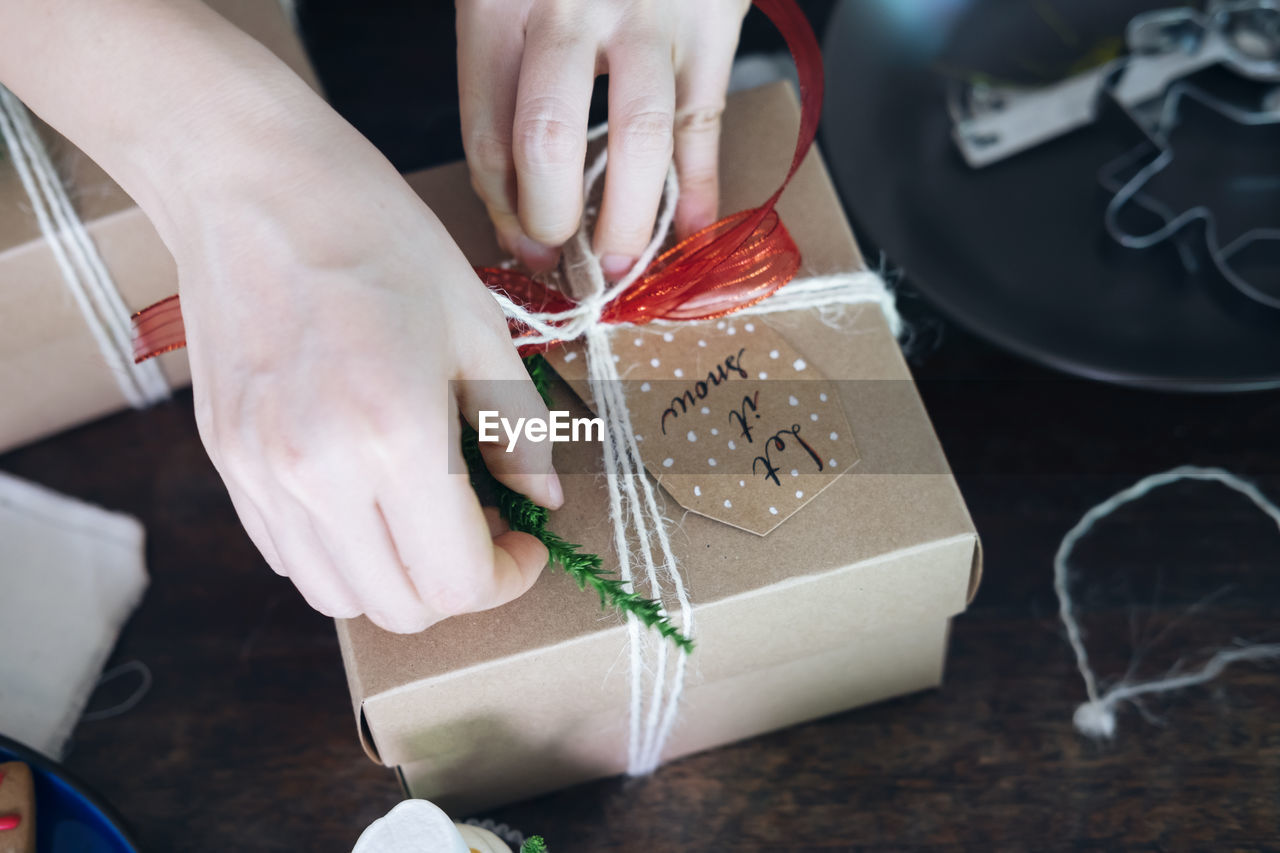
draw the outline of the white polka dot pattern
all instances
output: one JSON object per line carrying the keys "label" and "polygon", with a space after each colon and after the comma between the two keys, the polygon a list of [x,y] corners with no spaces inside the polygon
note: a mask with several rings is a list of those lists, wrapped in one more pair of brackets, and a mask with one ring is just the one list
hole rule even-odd
{"label": "white polka dot pattern", "polygon": [[[639,448],[647,468],[674,500],[688,510],[764,535],[814,499],[840,474],[854,466],[858,458],[838,392],[810,360],[766,322],[755,317],[748,323],[730,317],[702,323],[632,329],[618,333],[625,346],[616,346],[634,430],[645,437]],[[582,364],[564,355],[559,366],[573,374]]]}

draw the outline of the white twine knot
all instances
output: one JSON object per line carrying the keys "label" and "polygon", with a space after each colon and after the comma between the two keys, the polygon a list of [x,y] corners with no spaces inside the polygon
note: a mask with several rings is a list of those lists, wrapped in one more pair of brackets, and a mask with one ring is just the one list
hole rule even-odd
{"label": "white twine knot", "polygon": [[1116,728],[1116,718],[1113,708],[1108,704],[1100,700],[1087,702],[1078,707],[1073,716],[1074,725],[1081,733],[1096,739],[1110,738],[1114,735]]}
{"label": "white twine knot", "polygon": [[[519,340],[529,346],[582,339],[585,343],[588,382],[599,416],[606,425],[602,445],[615,552],[619,563],[619,575],[630,591],[634,590],[637,577],[647,582],[647,596],[661,603],[668,588],[677,602],[679,628],[691,639],[694,633],[693,612],[654,486],[646,475],[610,343],[612,330],[629,324],[604,324],[604,311],[645,272],[667,240],[675,214],[679,190],[675,169],[669,167],[654,236],[628,273],[612,286],[607,284],[599,256],[591,248],[588,222],[584,221],[564,251],[563,273],[578,304],[561,312],[529,312],[502,293],[493,293],[506,316],[523,324],[531,332]],[[670,663],[670,643],[643,630],[638,618],[627,614],[630,671],[628,775],[648,775],[658,767],[675,721],[684,685],[688,655],[676,652],[674,667]],[[858,303],[878,303],[896,337],[903,327],[892,296],[881,277],[868,270],[792,281],[772,296],[735,314],[760,314],[807,309],[830,309]],[[605,169],[607,152],[602,151],[587,169],[584,179],[584,208]],[[590,131],[589,140],[601,136],[608,128],[604,124]]]}

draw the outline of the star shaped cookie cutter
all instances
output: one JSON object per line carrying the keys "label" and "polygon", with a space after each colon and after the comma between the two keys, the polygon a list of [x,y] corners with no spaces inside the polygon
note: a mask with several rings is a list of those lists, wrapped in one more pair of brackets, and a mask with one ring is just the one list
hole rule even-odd
{"label": "star shaped cookie cutter", "polygon": [[[1280,309],[1280,288],[1272,292],[1260,287],[1233,267],[1232,260],[1247,248],[1261,243],[1280,242],[1280,214],[1276,220],[1277,226],[1263,225],[1249,228],[1222,245],[1217,218],[1210,206],[1198,204],[1181,211],[1175,211],[1144,190],[1153,179],[1175,162],[1176,147],[1171,139],[1178,126],[1183,102],[1192,100],[1233,122],[1245,127],[1280,126],[1280,87],[1273,88],[1258,109],[1243,108],[1187,83],[1177,83],[1170,87],[1162,103],[1148,141],[1104,167],[1098,176],[1102,185],[1114,194],[1106,208],[1104,222],[1108,234],[1120,245],[1133,249],[1148,249],[1175,238],[1194,223],[1201,222],[1209,258],[1226,281],[1243,295],[1265,306]],[[1144,234],[1131,233],[1120,222],[1122,211],[1130,204],[1140,206],[1164,222],[1160,227]],[[1194,270],[1194,258],[1186,244],[1178,243],[1177,247],[1185,266]],[[1152,155],[1156,154],[1124,182],[1117,177]],[[1274,180],[1280,182],[1280,158],[1278,154]]]}

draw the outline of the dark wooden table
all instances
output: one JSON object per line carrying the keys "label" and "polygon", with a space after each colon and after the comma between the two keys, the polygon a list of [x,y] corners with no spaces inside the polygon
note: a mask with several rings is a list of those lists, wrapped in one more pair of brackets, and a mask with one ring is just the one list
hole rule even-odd
{"label": "dark wooden table", "polygon": [[[1280,844],[1280,680],[1274,668],[1240,664],[1213,685],[1147,704],[1155,723],[1126,708],[1114,743],[1097,745],[1074,733],[1069,719],[1083,692],[1055,613],[1050,561],[1059,540],[1084,510],[1137,476],[1183,462],[1226,465],[1280,497],[1280,393],[1215,398],[1168,395],[1076,383],[1019,363],[950,328],[943,343],[916,367],[921,387],[987,545],[986,578],[974,606],[957,620],[945,688],[853,712],[674,763],[645,781],[604,781],[504,809],[490,816],[550,837],[556,850],[668,850],[973,849],[1274,847]],[[154,687],[135,710],[78,728],[67,764],[118,806],[150,851],[343,851],[400,797],[392,773],[371,763],[359,749],[332,623],[307,609],[288,583],[267,570],[244,534],[196,436],[188,393],[149,412],[119,415],[0,458],[0,468],[102,505],[134,513],[146,523],[152,586],[119,643],[112,662],[142,660],[154,674]],[[1154,639],[1138,672],[1152,674],[1235,639],[1276,639],[1280,533],[1244,499],[1216,486],[1187,484],[1128,509],[1081,548],[1079,595],[1099,673],[1119,675],[1131,665],[1134,635]],[[1213,593],[1212,603],[1188,616],[1187,608]]]}
{"label": "dark wooden table", "polygon": [[[1086,509],[1138,477],[1182,463],[1222,465],[1249,477],[1280,500],[1280,392],[1198,398],[1074,382],[1014,360],[937,321],[908,298],[908,308],[942,339],[914,358],[919,385],[986,544],[986,576],[976,602],[956,623],[945,688],[867,708],[676,762],[644,781],[601,781],[487,815],[548,837],[556,851],[945,849],[1280,849],[1280,676],[1274,667],[1240,664],[1213,685],[1147,703],[1146,715],[1126,707],[1114,743],[1096,744],[1074,733],[1070,718],[1084,691],[1056,616],[1050,561],[1060,539]],[[369,762],[359,748],[332,622],[308,610],[289,584],[268,571],[242,530],[196,436],[189,393],[150,411],[120,415],[0,458],[0,469],[143,519],[149,534],[150,590],[122,637],[111,662],[144,661],[154,674],[154,688],[132,712],[78,727],[67,764],[119,807],[148,851],[348,851],[362,828],[394,806],[401,794],[392,773]],[[1079,550],[1079,597],[1095,667],[1104,678],[1123,675],[1143,647],[1137,674],[1157,674],[1235,640],[1278,640],[1280,532],[1245,500],[1217,486],[1185,484],[1124,511]],[[453,87],[448,29],[393,20],[434,4],[371,3],[354,19],[339,0],[316,0],[303,6],[311,46],[333,101],[407,170],[453,154],[457,107],[437,106]]]}

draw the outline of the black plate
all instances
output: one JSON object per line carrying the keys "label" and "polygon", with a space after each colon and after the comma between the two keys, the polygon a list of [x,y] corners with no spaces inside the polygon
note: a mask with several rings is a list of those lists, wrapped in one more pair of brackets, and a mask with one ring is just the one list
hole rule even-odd
{"label": "black plate", "polygon": [[[926,41],[941,28],[940,20],[920,22],[907,39],[902,24],[887,24],[889,0],[843,2],[829,24],[825,42],[828,83],[822,146],[856,225],[945,314],[964,327],[1016,353],[1073,374],[1120,383],[1192,390],[1242,390],[1280,385],[1280,312],[1251,301],[1232,289],[1203,257],[1191,272],[1174,244],[1139,251],[1120,248],[1103,230],[1103,210],[1110,197],[1097,178],[1102,167],[1144,140],[1142,134],[1117,107],[1097,124],[979,171],[968,168],[951,141],[945,94],[948,78],[974,71],[1035,84],[1064,76],[1090,53],[1114,44],[1128,19],[1139,11],[1169,5],[1135,0],[1007,0],[934,0],[935,7],[963,6],[941,47],[932,50]],[[1233,136],[1225,135],[1218,153],[1229,163]],[[1272,182],[1280,186],[1280,156],[1277,152]],[[1197,242],[1195,230],[1183,235],[1184,244]],[[1280,226],[1280,203],[1270,224]]]}

